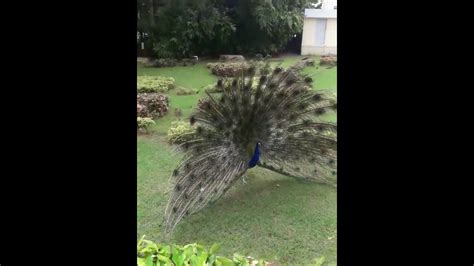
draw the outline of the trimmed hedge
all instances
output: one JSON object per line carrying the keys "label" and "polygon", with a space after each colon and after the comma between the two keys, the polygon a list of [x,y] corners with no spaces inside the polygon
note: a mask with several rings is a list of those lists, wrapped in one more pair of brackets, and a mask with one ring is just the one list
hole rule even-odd
{"label": "trimmed hedge", "polygon": [[335,66],[337,65],[337,56],[322,56],[320,60],[320,65],[324,65]]}
{"label": "trimmed hedge", "polygon": [[194,128],[188,123],[190,122],[179,121],[175,121],[173,122],[172,122],[167,134],[168,141],[170,144],[174,144],[178,145],[185,139],[187,134],[192,133],[194,132]]}
{"label": "trimmed hedge", "polygon": [[174,88],[176,86],[174,85],[175,81],[174,78],[169,77],[153,76],[137,76],[137,91],[140,93],[148,93],[159,92],[163,93],[168,91]]}
{"label": "trimmed hedge", "polygon": [[182,66],[195,65],[197,62],[197,60],[193,58],[187,58],[179,60],[175,59],[167,58],[161,58],[163,59],[158,59],[152,60],[146,63],[145,66],[148,67],[167,67]]}
{"label": "trimmed hedge", "polygon": [[150,117],[157,118],[162,116],[166,114],[169,108],[169,101],[167,96],[162,94],[154,93],[138,93],[137,96],[137,115],[143,117]]}
{"label": "trimmed hedge", "polygon": [[199,91],[195,89],[189,89],[182,87],[177,87],[176,90],[176,94],[180,96],[181,95],[188,95],[195,94],[199,93]]}
{"label": "trimmed hedge", "polygon": [[155,124],[155,121],[152,120],[152,118],[146,117],[137,117],[137,129],[141,129],[145,130],[149,128],[151,126]]}
{"label": "trimmed hedge", "polygon": [[244,62],[234,62],[232,63],[208,63],[207,66],[211,71],[214,75],[225,77],[234,77],[242,74],[242,71],[247,71],[250,66],[248,63]]}

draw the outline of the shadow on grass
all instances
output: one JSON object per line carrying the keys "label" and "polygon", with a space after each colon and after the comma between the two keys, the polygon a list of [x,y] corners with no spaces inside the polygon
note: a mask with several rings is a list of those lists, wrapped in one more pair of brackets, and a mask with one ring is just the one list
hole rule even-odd
{"label": "shadow on grass", "polygon": [[[249,174],[246,185],[239,180],[222,199],[183,221],[176,229],[169,242],[183,244],[197,242],[209,246],[215,243],[222,243],[222,254],[229,255],[235,252],[247,255],[258,256],[282,262],[305,263],[317,256],[324,256],[331,261],[335,260],[335,243],[327,240],[335,235],[336,225],[336,189],[328,186],[312,183],[304,183],[260,169],[253,172]],[[313,258],[308,254],[314,254]]]}

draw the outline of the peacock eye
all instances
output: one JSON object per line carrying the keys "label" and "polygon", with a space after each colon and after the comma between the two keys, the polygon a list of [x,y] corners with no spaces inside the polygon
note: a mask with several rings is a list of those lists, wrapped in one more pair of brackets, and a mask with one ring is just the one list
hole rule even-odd
{"label": "peacock eye", "polygon": [[313,96],[313,100],[316,101],[322,100],[320,99],[322,98],[320,94],[316,94]]}
{"label": "peacock eye", "polygon": [[318,109],[315,111],[316,115],[321,115],[325,113],[325,110],[323,109]]}

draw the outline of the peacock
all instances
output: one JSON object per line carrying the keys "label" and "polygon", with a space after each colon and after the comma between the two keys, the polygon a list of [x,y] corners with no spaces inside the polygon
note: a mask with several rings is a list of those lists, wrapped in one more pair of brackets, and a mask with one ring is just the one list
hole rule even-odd
{"label": "peacock", "polygon": [[200,101],[194,113],[190,116],[189,121],[195,130],[183,137],[176,148],[184,153],[184,157],[173,171],[171,176],[172,190],[165,212],[163,227],[166,234],[171,233],[180,221],[218,199],[251,168],[260,167],[304,181],[313,181],[336,186],[337,152],[337,123],[326,122],[320,117],[326,113],[337,110],[337,102],[334,96],[324,91],[312,91],[309,86],[313,81],[312,77],[300,74],[301,64],[285,69],[279,66],[265,74],[254,67],[242,70],[242,75],[234,78],[219,79],[216,85],[222,92],[217,94],[206,93],[206,97]]}

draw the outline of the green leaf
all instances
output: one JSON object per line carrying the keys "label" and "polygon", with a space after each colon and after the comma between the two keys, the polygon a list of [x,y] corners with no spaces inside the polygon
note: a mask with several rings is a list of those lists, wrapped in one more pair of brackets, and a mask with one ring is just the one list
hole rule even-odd
{"label": "green leaf", "polygon": [[169,257],[171,253],[171,251],[169,250],[171,250],[170,246],[163,246],[165,247],[161,247],[158,251],[158,253],[163,255],[164,256]]}
{"label": "green leaf", "polygon": [[235,253],[234,252],[233,258],[234,256],[234,262],[235,262],[239,265],[248,266],[249,264],[248,260],[243,256],[239,254]]}
{"label": "green leaf", "polygon": [[208,265],[214,265],[214,263],[216,260],[216,255],[212,254],[209,254],[207,260]]}
{"label": "green leaf", "polygon": [[204,266],[206,264],[206,260],[208,256],[207,252],[202,252],[199,256],[194,254],[194,255],[191,256],[190,260],[191,264],[189,265],[194,266]]}
{"label": "green leaf", "polygon": [[195,245],[197,250],[200,251],[205,251],[206,250],[205,247],[199,244],[197,244]]}
{"label": "green leaf", "polygon": [[137,258],[137,265],[140,266],[146,266],[146,258]]}
{"label": "green leaf", "polygon": [[178,247],[176,247],[172,249],[172,261],[174,262],[175,266],[182,266],[184,263],[184,256],[183,252],[178,249]]}
{"label": "green leaf", "polygon": [[216,262],[222,263],[219,265],[226,266],[233,266],[234,264],[234,262],[233,261],[229,259],[224,257],[219,256],[217,257],[216,258]]}
{"label": "green leaf", "polygon": [[183,261],[187,261],[195,252],[194,253],[195,247],[192,245],[188,245],[186,248],[186,245],[182,254],[183,258]]}
{"label": "green leaf", "polygon": [[158,259],[159,265],[163,265],[170,266],[172,265],[170,258],[162,255],[158,254]]}
{"label": "green leaf", "polygon": [[142,260],[141,265],[140,263],[137,265],[142,266],[154,266],[153,263],[153,257],[150,255],[143,259]]}
{"label": "green leaf", "polygon": [[137,245],[137,249],[140,247],[145,237],[145,235],[143,235],[139,241]]}
{"label": "green leaf", "polygon": [[221,245],[217,243],[216,243],[212,245],[209,251],[210,254],[214,254],[219,250]]}

